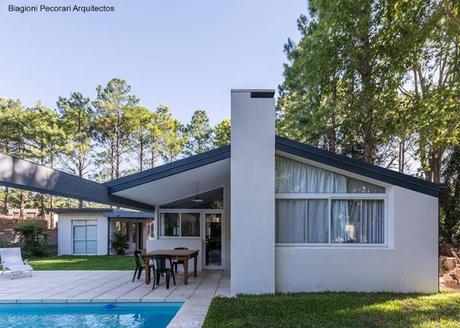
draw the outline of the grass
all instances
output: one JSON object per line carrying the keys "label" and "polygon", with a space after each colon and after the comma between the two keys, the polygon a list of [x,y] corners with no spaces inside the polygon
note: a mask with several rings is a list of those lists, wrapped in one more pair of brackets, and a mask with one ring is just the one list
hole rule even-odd
{"label": "grass", "polygon": [[31,259],[27,262],[36,270],[133,270],[135,266],[133,256],[56,256],[54,257],[36,259]]}
{"label": "grass", "polygon": [[386,327],[460,327],[460,293],[444,293],[431,295],[376,293],[367,294],[359,293],[306,293],[301,294],[283,294],[260,296],[239,296],[235,298],[215,298],[212,302],[203,326],[209,328],[262,327]]}

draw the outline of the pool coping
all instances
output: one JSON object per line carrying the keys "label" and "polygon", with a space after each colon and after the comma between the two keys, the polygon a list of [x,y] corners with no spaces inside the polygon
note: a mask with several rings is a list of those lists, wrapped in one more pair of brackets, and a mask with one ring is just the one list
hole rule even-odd
{"label": "pool coping", "polygon": [[103,303],[141,303],[145,304],[152,303],[156,304],[161,303],[180,303],[184,304],[187,300],[183,299],[172,300],[174,299],[162,300],[159,299],[155,300],[127,299],[65,299],[1,299],[0,304],[55,304],[70,304],[77,303],[75,304],[84,303],[96,304]]}

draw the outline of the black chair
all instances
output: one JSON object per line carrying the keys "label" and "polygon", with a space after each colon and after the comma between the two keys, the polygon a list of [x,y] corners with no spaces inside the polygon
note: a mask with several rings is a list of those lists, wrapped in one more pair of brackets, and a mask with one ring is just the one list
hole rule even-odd
{"label": "black chair", "polygon": [[[173,264],[174,266],[175,274],[177,274],[177,270],[178,264],[182,264],[184,267],[184,261],[182,260],[174,260]],[[188,250],[188,248],[186,247],[178,247],[174,248],[174,250]]]}
{"label": "black chair", "polygon": [[[159,285],[161,275],[165,273],[166,284],[166,288],[169,289],[169,281],[171,276],[172,276],[174,285],[176,285],[175,275],[174,272],[173,267],[173,263],[170,257],[165,255],[155,255],[154,257],[154,261],[156,265],[155,269],[156,273],[156,284]],[[169,264],[169,267],[166,265]]]}
{"label": "black chair", "polygon": [[149,266],[149,270],[152,270],[153,271],[154,279],[155,277],[155,271],[154,266],[155,265],[146,263],[148,264],[143,263],[143,261],[141,257],[141,251],[138,250],[134,251],[134,257],[136,265],[136,267],[133,276],[132,282],[134,282],[137,274],[137,280],[139,280],[142,273],[145,267],[145,265],[148,265]]}

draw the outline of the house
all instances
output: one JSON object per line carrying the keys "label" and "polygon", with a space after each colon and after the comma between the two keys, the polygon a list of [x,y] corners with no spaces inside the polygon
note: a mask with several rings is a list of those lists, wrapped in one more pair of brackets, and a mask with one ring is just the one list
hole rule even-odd
{"label": "house", "polygon": [[262,293],[312,291],[380,291],[432,293],[438,291],[438,207],[439,185],[290,140],[275,136],[275,103],[273,90],[231,90],[231,146],[224,147],[101,184],[5,155],[0,156],[0,182],[5,185],[146,211],[155,211],[155,233],[146,240],[146,250],[170,248],[181,246],[201,250],[199,269],[230,271],[232,293]]}
{"label": "house", "polygon": [[114,233],[118,232],[127,237],[127,245],[126,254],[132,254],[135,250],[145,248],[145,242],[150,234],[153,225],[154,213],[148,212],[115,210],[110,208],[53,208],[46,211],[58,214],[58,255],[105,255],[116,254],[116,250],[112,249],[111,244]]}

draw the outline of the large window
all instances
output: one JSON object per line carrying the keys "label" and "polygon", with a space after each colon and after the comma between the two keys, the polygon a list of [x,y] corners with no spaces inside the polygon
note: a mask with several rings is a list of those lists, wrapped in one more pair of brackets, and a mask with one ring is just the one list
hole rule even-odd
{"label": "large window", "polygon": [[73,220],[72,223],[73,252],[73,254],[97,254],[97,221],[93,220]]}
{"label": "large window", "polygon": [[380,245],[385,244],[385,188],[363,181],[352,178],[283,157],[276,157],[276,243],[281,244],[321,244],[325,245],[352,244],[367,244]]}
{"label": "large window", "polygon": [[160,236],[169,237],[200,237],[200,213],[188,213],[184,212],[182,213],[160,213]]}

